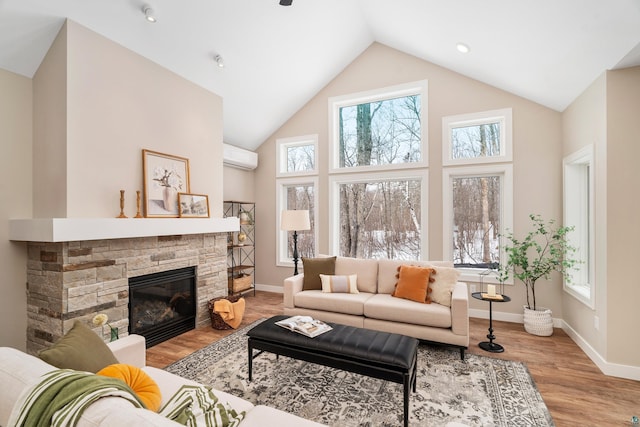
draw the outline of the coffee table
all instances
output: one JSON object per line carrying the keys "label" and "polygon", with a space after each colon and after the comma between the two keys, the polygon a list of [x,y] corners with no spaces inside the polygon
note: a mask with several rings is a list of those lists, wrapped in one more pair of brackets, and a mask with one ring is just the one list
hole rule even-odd
{"label": "coffee table", "polygon": [[[410,387],[415,392],[416,388],[418,339],[412,337],[327,322],[333,329],[314,338],[310,338],[279,326],[274,323],[290,316],[281,315],[269,318],[247,332],[248,337],[248,380],[252,380],[253,359],[264,351],[376,378],[403,384],[404,412],[404,427],[408,426]],[[254,350],[260,351],[254,356]]]}

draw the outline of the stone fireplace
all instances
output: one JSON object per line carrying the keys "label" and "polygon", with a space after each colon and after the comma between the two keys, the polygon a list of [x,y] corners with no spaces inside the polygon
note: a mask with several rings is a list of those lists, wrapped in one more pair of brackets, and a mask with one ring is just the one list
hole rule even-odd
{"label": "stone fireplace", "polygon": [[[33,238],[15,238],[11,240],[28,240],[27,291],[28,328],[27,333],[27,352],[34,354],[50,345],[70,330],[77,319],[91,327],[107,341],[109,337],[109,327],[93,327],[92,320],[96,313],[106,313],[109,319],[108,324],[118,328],[121,337],[129,332],[129,278],[192,266],[196,267],[195,325],[199,326],[210,324],[207,302],[213,298],[227,294],[226,256],[227,232],[216,232],[124,238],[52,242],[31,241]],[[139,227],[152,220],[136,220]],[[26,234],[14,229],[13,234],[18,237]],[[161,223],[169,220],[154,220]]]}

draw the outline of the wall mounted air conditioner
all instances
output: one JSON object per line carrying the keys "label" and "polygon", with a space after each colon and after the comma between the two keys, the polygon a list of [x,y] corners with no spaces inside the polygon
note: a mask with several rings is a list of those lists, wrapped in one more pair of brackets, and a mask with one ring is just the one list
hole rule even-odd
{"label": "wall mounted air conditioner", "polygon": [[246,170],[254,170],[258,165],[258,157],[257,153],[237,147],[227,144],[223,144],[223,161],[224,165]]}

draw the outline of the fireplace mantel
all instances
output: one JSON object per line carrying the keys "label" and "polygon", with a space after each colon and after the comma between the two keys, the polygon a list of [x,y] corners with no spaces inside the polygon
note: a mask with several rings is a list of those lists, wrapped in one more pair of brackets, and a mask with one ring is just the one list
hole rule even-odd
{"label": "fireplace mantel", "polygon": [[157,236],[219,233],[239,230],[239,219],[232,217],[227,218],[128,218],[124,219],[114,218],[55,218],[33,219],[15,219],[9,220],[9,239],[13,241],[48,242],[66,242],[111,239],[133,238]]}

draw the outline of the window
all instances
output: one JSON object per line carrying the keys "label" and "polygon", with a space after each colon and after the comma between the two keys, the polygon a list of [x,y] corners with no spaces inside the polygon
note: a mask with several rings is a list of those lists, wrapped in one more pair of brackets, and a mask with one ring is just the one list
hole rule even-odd
{"label": "window", "polygon": [[279,235],[277,246],[277,258],[276,263],[280,266],[293,266],[292,258],[293,256],[293,231],[288,232],[280,230],[280,214],[282,210],[309,210],[310,224],[310,230],[301,231],[297,231],[298,238],[297,243],[298,253],[299,257],[314,257],[316,253],[316,229],[315,224],[316,220],[317,192],[317,177],[309,177],[305,180],[301,179],[280,179],[277,181],[278,189],[277,216]]}
{"label": "window", "polygon": [[473,280],[477,280],[477,274],[488,268],[496,268],[501,258],[501,252],[499,235],[506,229],[511,227],[511,203],[505,203],[506,195],[512,194],[512,165],[488,166],[445,168],[444,175],[443,203],[444,207],[444,253],[450,256],[456,267],[464,268],[466,273],[472,276]]}
{"label": "window", "polygon": [[443,135],[445,135],[443,155],[443,165],[478,164],[478,163],[511,161],[511,109],[502,109],[473,114],[450,116],[443,118]]}
{"label": "window", "polygon": [[365,176],[361,174],[332,176],[330,189],[333,208],[330,231],[330,246],[336,255],[363,258],[411,259],[420,259],[426,250],[426,233],[423,233],[423,224],[426,224],[426,188],[426,178],[424,174],[412,176],[396,173],[378,173]]}
{"label": "window", "polygon": [[379,168],[394,169],[401,167],[423,166],[425,162],[426,140],[422,117],[426,115],[427,81],[415,83],[392,87],[370,92],[331,98],[329,102],[330,109],[331,153],[331,168],[332,172],[366,168],[371,169]]}
{"label": "window", "polygon": [[[489,268],[496,268],[504,257],[499,236],[512,226],[512,200],[513,192],[511,154],[512,141],[511,120],[511,109],[503,109],[471,114],[443,117],[443,252],[445,257],[453,261],[455,266],[462,270],[462,280],[477,281],[479,274]],[[495,281],[495,278],[487,277],[485,281]]]}
{"label": "window", "polygon": [[426,125],[427,82],[421,81],[363,93],[348,95],[329,99],[330,123],[330,206],[332,210],[329,217],[330,245],[333,254],[363,258],[418,259],[426,256],[426,234],[422,231],[426,220],[427,189],[426,180]]}
{"label": "window", "polygon": [[317,149],[318,139],[317,135],[310,135],[298,137],[278,139],[276,143],[276,154],[278,169],[277,176],[304,175],[317,174]]}
{"label": "window", "polygon": [[564,282],[564,290],[591,308],[595,308],[594,287],[594,270],[595,266],[594,257],[594,196],[593,156],[592,147],[590,146],[566,157],[563,161],[564,183],[564,226],[574,226],[574,231],[568,234],[569,243],[578,250],[574,255],[579,261],[578,265],[570,271],[571,279]]}

